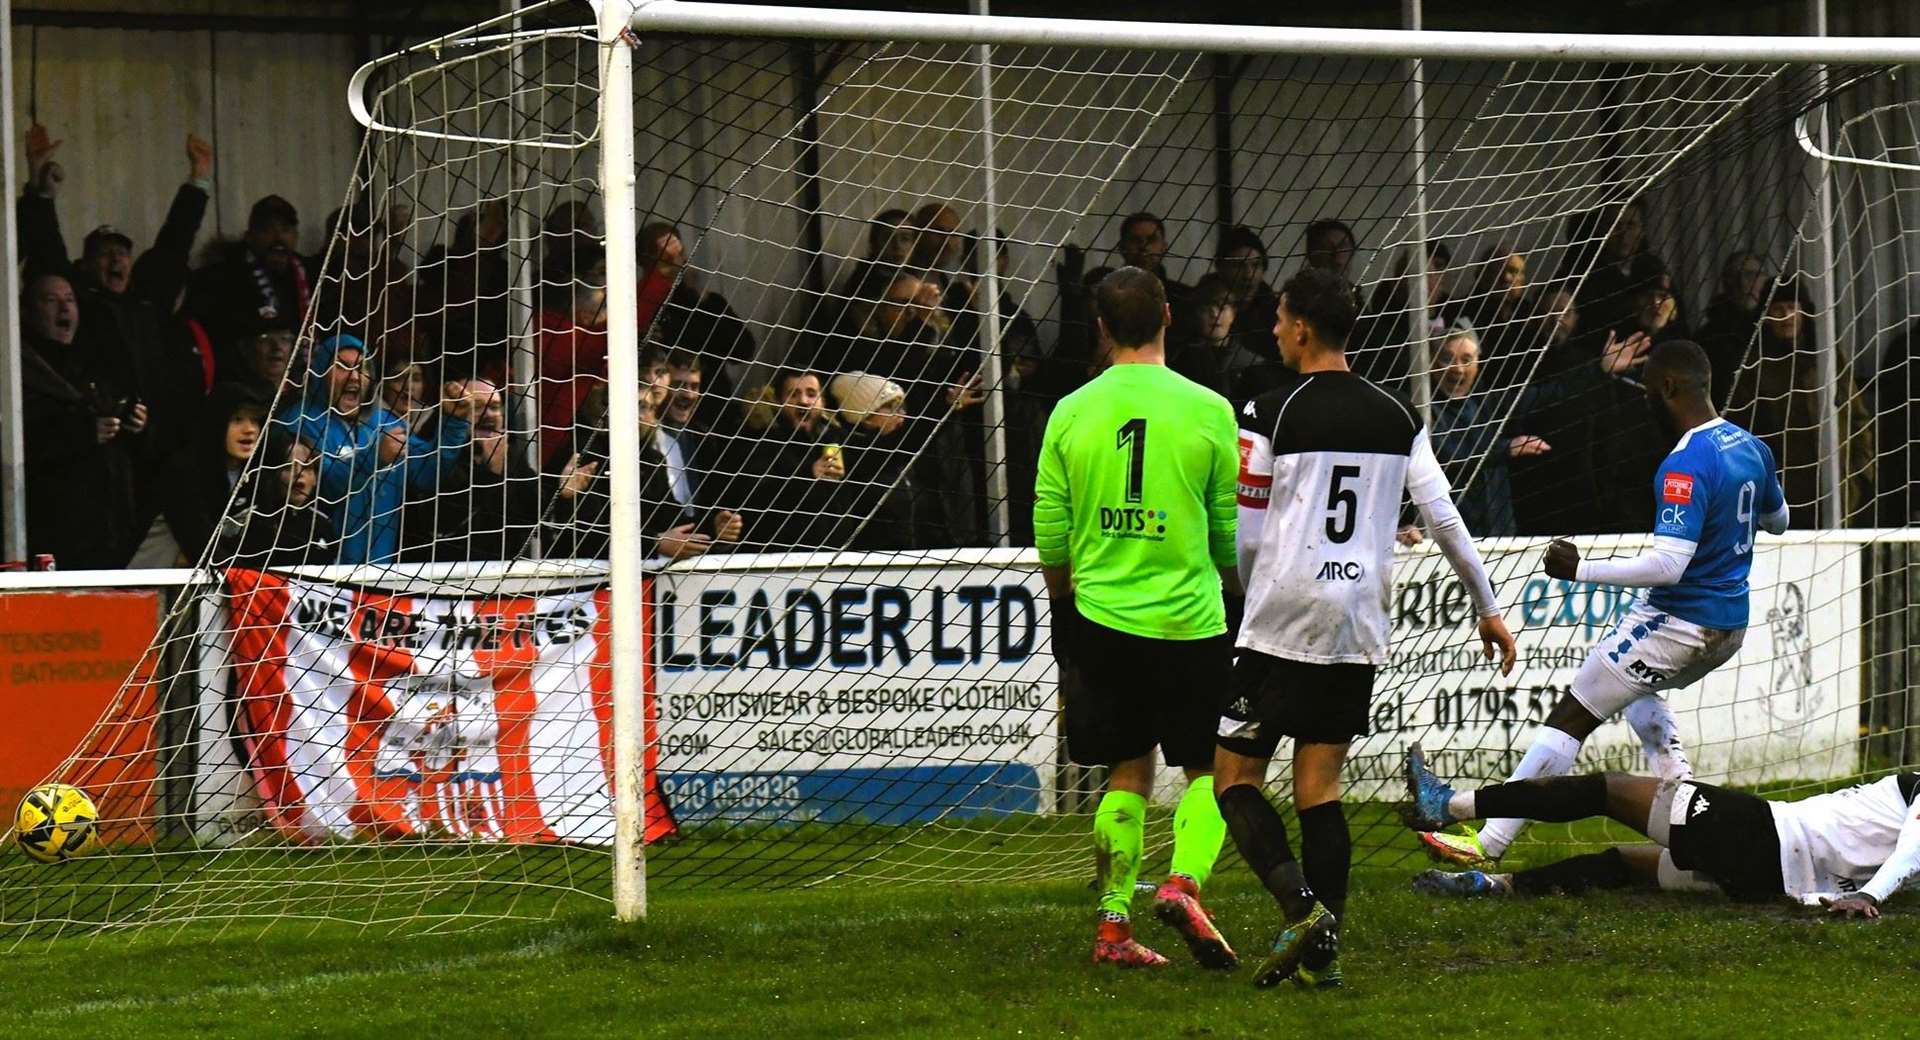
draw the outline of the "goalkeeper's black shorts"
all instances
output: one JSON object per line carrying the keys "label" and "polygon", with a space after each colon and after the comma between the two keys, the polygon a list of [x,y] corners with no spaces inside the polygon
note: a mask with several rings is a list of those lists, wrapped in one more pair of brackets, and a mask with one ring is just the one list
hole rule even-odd
{"label": "goalkeeper's black shorts", "polygon": [[1061,620],[1073,626],[1068,652],[1060,656],[1066,742],[1069,759],[1079,765],[1112,765],[1149,754],[1158,746],[1168,767],[1212,769],[1215,732],[1231,676],[1232,646],[1228,635],[1195,640],[1162,640],[1133,635],[1091,622],[1076,613]]}

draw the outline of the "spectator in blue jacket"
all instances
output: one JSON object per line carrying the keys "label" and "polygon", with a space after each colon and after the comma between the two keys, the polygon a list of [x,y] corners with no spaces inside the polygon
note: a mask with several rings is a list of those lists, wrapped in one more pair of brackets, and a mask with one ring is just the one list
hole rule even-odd
{"label": "spectator in blue jacket", "polygon": [[340,534],[339,563],[388,563],[400,558],[401,512],[410,491],[427,495],[437,488],[441,466],[458,458],[471,437],[470,408],[464,390],[446,395],[433,442],[410,434],[406,422],[371,399],[362,365],[366,351],[359,337],[339,333],[314,346],[299,401],[275,421],[313,444],[320,452],[319,503]]}

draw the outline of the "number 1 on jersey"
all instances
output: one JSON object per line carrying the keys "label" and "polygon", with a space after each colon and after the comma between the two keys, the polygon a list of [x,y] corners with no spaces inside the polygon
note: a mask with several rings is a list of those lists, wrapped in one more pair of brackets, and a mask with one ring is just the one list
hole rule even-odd
{"label": "number 1 on jersey", "polygon": [[1130,455],[1124,500],[1131,504],[1141,503],[1143,496],[1144,467],[1147,433],[1147,421],[1143,418],[1132,418],[1118,428],[1115,447],[1130,449]]}

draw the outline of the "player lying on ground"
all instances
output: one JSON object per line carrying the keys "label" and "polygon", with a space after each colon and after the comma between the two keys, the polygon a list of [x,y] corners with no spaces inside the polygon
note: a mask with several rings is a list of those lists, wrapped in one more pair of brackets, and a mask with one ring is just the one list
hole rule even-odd
{"label": "player lying on ground", "polygon": [[1496,816],[1559,823],[1603,815],[1647,835],[1655,845],[1615,848],[1513,873],[1425,871],[1414,880],[1416,890],[1440,895],[1529,895],[1603,888],[1654,887],[1669,890],[1720,890],[1739,901],[1765,901],[1785,895],[1843,916],[1878,917],[1880,904],[1920,872],[1920,773],[1909,772],[1798,801],[1774,801],[1704,783],[1612,773],[1525,780],[1474,790],[1455,790],[1429,771],[1418,743],[1407,756],[1408,824],[1427,832],[1454,822]]}
{"label": "player lying on ground", "polygon": [[[1652,487],[1656,519],[1651,548],[1630,559],[1583,560],[1573,544],[1558,539],[1547,549],[1542,568],[1550,577],[1650,589],[1590,651],[1565,698],[1550,712],[1510,779],[1563,775],[1572,767],[1581,744],[1601,722],[1623,712],[1646,748],[1651,770],[1662,779],[1686,779],[1691,773],[1672,713],[1660,691],[1686,688],[1737,654],[1748,626],[1748,581],[1756,527],[1777,534],[1787,529],[1788,513],[1769,448],[1753,435],[1717,416],[1710,393],[1711,364],[1701,347],[1677,339],[1653,347],[1641,377],[1656,423],[1678,442],[1657,470]],[[1518,818],[1492,818],[1479,833],[1421,835],[1433,857],[1463,866],[1489,867],[1496,863],[1524,825]]]}
{"label": "player lying on ground", "polygon": [[[1290,977],[1305,986],[1338,985],[1337,930],[1344,915],[1352,848],[1340,796],[1340,774],[1352,740],[1367,734],[1375,668],[1386,661],[1393,554],[1403,493],[1417,505],[1429,532],[1470,595],[1487,655],[1500,654],[1503,671],[1511,671],[1516,654],[1485,569],[1457,510],[1423,425],[1408,402],[1351,371],[1343,349],[1356,318],[1350,287],[1336,275],[1307,268],[1282,285],[1274,333],[1289,371],[1280,386],[1250,401],[1240,416],[1239,569],[1248,594],[1232,677],[1232,701],[1219,722],[1215,774],[1221,813],[1240,852],[1280,905],[1285,922],[1253,981],[1267,987]],[[1284,738],[1293,738],[1293,793],[1302,833],[1302,862],[1295,862],[1285,824],[1263,792],[1271,758]]]}
{"label": "player lying on ground", "polygon": [[1074,763],[1109,766],[1107,788],[1094,817],[1094,839],[1100,896],[1094,961],[1125,966],[1163,966],[1167,959],[1133,939],[1129,913],[1144,843],[1144,817],[1154,781],[1156,745],[1169,766],[1183,769],[1190,783],[1175,813],[1171,874],[1155,893],[1155,915],[1181,934],[1202,966],[1232,969],[1238,959],[1201,907],[1199,895],[1224,843],[1225,827],[1212,793],[1213,733],[1232,664],[1222,582],[1235,591],[1235,421],[1228,401],[1166,367],[1164,341],[1170,314],[1160,279],[1129,266],[1107,276],[1095,289],[1096,329],[1110,364],[1097,378],[1060,401],[1046,427],[1038,470],[1034,516],[1035,544],[1049,592],[1056,659],[1061,663],[1067,751]]}

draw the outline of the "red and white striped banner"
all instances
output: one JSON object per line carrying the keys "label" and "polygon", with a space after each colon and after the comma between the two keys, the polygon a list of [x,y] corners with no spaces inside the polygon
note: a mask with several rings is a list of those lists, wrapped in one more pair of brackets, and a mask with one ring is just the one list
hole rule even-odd
{"label": "red and white striped banner", "polygon": [[[614,831],[607,589],[518,597],[405,596],[233,568],[227,573],[238,730],[255,790],[273,826],[294,840],[437,838],[522,842],[612,843]],[[654,772],[652,682],[646,692],[645,796],[648,841],[673,833],[674,825],[658,795]]]}

